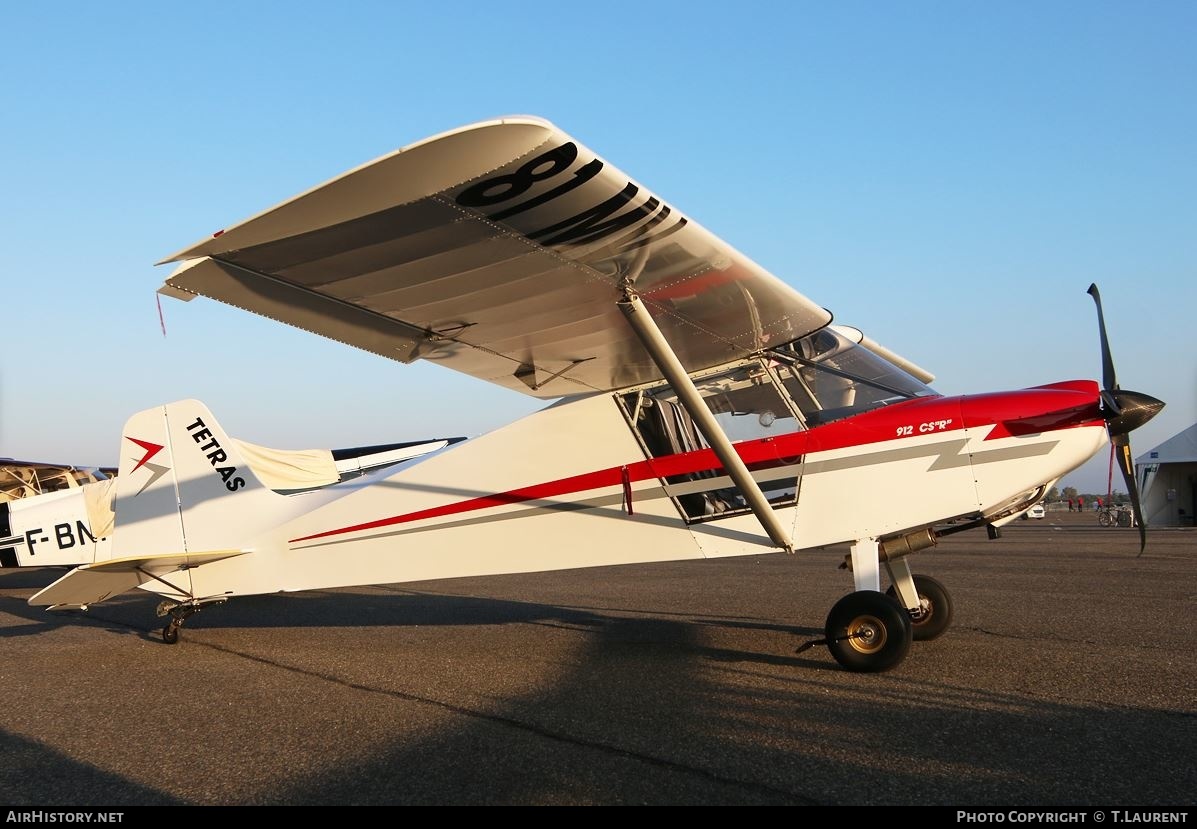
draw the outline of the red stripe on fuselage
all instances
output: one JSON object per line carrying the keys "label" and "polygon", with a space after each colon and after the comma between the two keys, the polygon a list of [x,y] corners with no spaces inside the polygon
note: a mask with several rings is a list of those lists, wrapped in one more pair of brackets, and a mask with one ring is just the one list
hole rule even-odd
{"label": "red stripe on fuselage", "polygon": [[[749,468],[758,470],[794,462],[803,455],[880,443],[906,437],[923,437],[990,425],[995,426],[986,439],[1030,432],[1008,430],[1006,423],[1026,424],[1044,422],[1037,432],[1102,424],[1098,404],[1098,385],[1091,381],[1076,381],[1020,391],[973,396],[916,398],[807,430],[734,444],[738,454]],[[723,469],[712,449],[705,449],[646,460],[380,519],[292,539],[290,544],[500,506],[516,504],[642,481]]]}
{"label": "red stripe on fuselage", "polygon": [[1017,391],[969,396],[962,399],[962,413],[966,426],[971,427],[994,424],[986,440],[1035,434],[1080,426],[1103,425],[1104,421],[1100,408],[1100,390],[1094,381],[1071,381]]}

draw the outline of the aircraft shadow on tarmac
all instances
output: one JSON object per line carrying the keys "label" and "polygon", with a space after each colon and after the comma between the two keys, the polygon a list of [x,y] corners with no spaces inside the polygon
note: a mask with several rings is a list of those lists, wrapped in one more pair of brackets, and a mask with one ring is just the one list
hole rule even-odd
{"label": "aircraft shadow on tarmac", "polygon": [[[293,594],[240,597],[196,615],[183,634],[204,629],[471,626],[515,624],[555,625],[598,630],[616,625],[629,643],[678,645],[677,636],[664,634],[681,624],[773,632],[793,636],[795,648],[803,638],[820,637],[822,630],[751,619],[735,619],[691,613],[678,615],[671,620],[641,617],[656,614],[642,609],[621,609],[566,606],[492,598],[432,593],[391,586],[377,586],[362,592],[307,591]],[[119,597],[89,610],[46,611],[11,597],[0,597],[0,609],[27,620],[32,624],[0,628],[0,637],[35,635],[70,624],[96,624],[114,632],[160,641],[153,611],[156,597],[133,594]],[[758,661],[776,665],[802,666],[822,670],[833,669],[825,660],[805,659],[783,654],[743,652],[724,648],[703,648],[704,657],[724,661]],[[5,583],[4,587],[42,587],[45,574],[39,580],[31,575],[24,580],[33,584]],[[641,618],[625,618],[620,614],[639,614]]]}
{"label": "aircraft shadow on tarmac", "polygon": [[[750,804],[1065,804],[1117,802],[1119,797],[1154,804],[1176,803],[1193,790],[1194,772],[1167,759],[1185,757],[1193,735],[1191,717],[1169,712],[1083,707],[1009,693],[893,675],[848,675],[826,662],[785,659],[723,659],[704,645],[702,626],[678,620],[605,619],[566,673],[536,692],[501,699],[495,706],[465,712],[459,726],[427,740],[394,739],[333,773],[313,774],[263,794],[273,802],[493,803]],[[820,668],[778,679],[776,663]],[[762,684],[745,684],[746,677],[766,679]]]}
{"label": "aircraft shadow on tarmac", "polygon": [[[143,764],[113,773],[112,746],[99,746],[86,759],[37,741],[37,700],[12,700],[12,730],[0,732],[0,784],[12,803],[95,805],[183,802],[287,804],[903,804],[1014,808],[1124,808],[1184,806],[1197,788],[1197,769],[1189,760],[1197,736],[1191,694],[1191,659],[1169,642],[1070,642],[1039,632],[1030,639],[963,627],[934,642],[916,644],[920,656],[892,674],[858,675],[841,672],[824,652],[797,659],[787,647],[821,631],[748,617],[656,612],[638,605],[632,578],[617,608],[443,594],[400,586],[239,598],[192,619],[179,646],[159,645],[153,596],[127,595],[83,613],[59,615],[28,606],[23,599],[56,576],[32,571],[3,574],[0,612],[27,622],[0,628],[0,637],[39,634],[79,625],[145,641],[146,682],[184,680],[201,716],[172,718],[172,742],[204,747],[186,760],[188,774],[177,780]],[[1021,555],[1014,547],[1016,566],[1053,581],[1058,570],[1072,572],[1077,558]],[[319,627],[364,645],[357,653],[312,652]],[[422,638],[421,661],[407,658],[404,629],[497,626],[498,630],[436,631]],[[85,707],[104,698],[103,669],[89,683],[62,687]],[[1179,540],[1152,582],[1172,583],[1190,548]],[[1136,682],[1147,692],[1160,685],[1175,685],[1175,705],[1125,694]],[[154,761],[144,733],[129,729],[124,755]],[[282,689],[272,696],[220,685],[231,675]],[[305,729],[342,751],[335,763],[300,741]],[[205,719],[223,716],[233,700],[240,706],[237,725],[215,735]],[[253,638],[262,629],[298,631],[278,650]],[[254,728],[297,733],[294,742],[255,737]],[[1186,593],[1157,611],[1176,621]],[[304,702],[308,695],[333,703],[317,712]],[[553,628],[543,637],[520,628],[525,624]],[[192,674],[174,675],[180,664],[197,666]],[[202,665],[221,669],[218,677],[204,677]],[[551,670],[524,666],[548,659]],[[187,647],[205,655],[185,660]]]}
{"label": "aircraft shadow on tarmac", "polygon": [[[748,619],[625,617],[618,611],[440,594],[333,593],[246,598],[209,612],[179,647],[211,647],[282,676],[281,684],[297,691],[314,685],[394,718],[391,727],[361,732],[350,760],[329,766],[308,758],[292,767],[262,771],[261,749],[241,733],[205,747],[194,771],[211,785],[202,802],[281,804],[999,804],[1003,806],[1165,804],[1194,788],[1192,765],[1175,762],[1189,753],[1194,730],[1190,713],[1062,703],[1027,694],[984,689],[964,679],[967,667],[942,668],[943,681],[906,671],[868,676],[845,674],[831,663],[708,646],[708,633],[767,632],[811,634],[810,630]],[[459,695],[403,676],[379,679],[305,663],[302,649],[263,653],[239,644],[204,643],[200,628],[499,625],[537,624],[582,631],[559,670],[535,688],[496,694],[483,674]],[[0,777],[14,803],[128,804],[180,802],[170,778],[154,789],[79,761],[22,736],[0,732],[6,766]],[[52,615],[5,597],[0,610],[47,618],[43,630],[79,623],[148,638],[153,597],[132,597],[85,617]],[[332,710],[306,723],[341,741],[348,725]],[[242,715],[275,720],[280,700],[263,698]],[[395,659],[404,647],[381,636],[377,659]],[[411,734],[409,719],[416,715],[440,721],[441,727]],[[778,664],[819,670],[774,671]],[[245,776],[254,781],[247,797]]]}
{"label": "aircraft shadow on tarmac", "polygon": [[[0,765],[0,790],[7,808],[30,807],[44,809],[48,806],[97,806],[108,808],[126,805],[180,805],[185,802],[172,796],[77,760],[42,743],[0,730],[0,755],[5,759]],[[61,807],[53,811],[67,811]]]}

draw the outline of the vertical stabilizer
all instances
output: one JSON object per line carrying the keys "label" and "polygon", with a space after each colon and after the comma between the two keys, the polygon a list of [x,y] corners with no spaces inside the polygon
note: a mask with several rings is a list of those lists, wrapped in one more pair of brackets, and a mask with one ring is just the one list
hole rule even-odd
{"label": "vertical stabilizer", "polygon": [[265,488],[255,477],[236,446],[202,402],[185,399],[141,412],[129,418],[122,432],[115,507],[116,523],[111,558],[240,548],[255,531],[278,513],[274,506],[284,498]]}

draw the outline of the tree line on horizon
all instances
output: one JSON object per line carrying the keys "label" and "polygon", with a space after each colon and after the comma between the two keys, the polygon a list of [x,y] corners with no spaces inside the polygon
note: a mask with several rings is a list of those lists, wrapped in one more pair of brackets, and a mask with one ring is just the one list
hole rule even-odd
{"label": "tree line on horizon", "polygon": [[1071,500],[1075,503],[1081,498],[1086,505],[1095,504],[1100,500],[1104,504],[1120,505],[1129,503],[1129,497],[1127,493],[1115,489],[1110,493],[1080,493],[1075,487],[1067,486],[1062,489],[1053,485],[1049,490],[1043,500],[1046,503],[1066,502]]}

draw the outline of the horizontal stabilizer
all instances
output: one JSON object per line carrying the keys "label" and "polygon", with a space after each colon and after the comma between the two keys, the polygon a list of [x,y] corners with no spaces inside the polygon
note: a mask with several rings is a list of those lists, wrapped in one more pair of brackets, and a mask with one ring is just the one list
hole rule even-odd
{"label": "horizontal stabilizer", "polygon": [[98,563],[79,566],[29,599],[28,604],[35,606],[84,606],[100,602],[172,573],[243,554],[243,550],[224,550],[198,553],[187,553],[121,558]]}
{"label": "horizontal stabilizer", "polygon": [[378,468],[391,465],[437,451],[453,443],[458,442],[461,438],[450,438],[419,443],[399,444],[394,448],[383,451],[375,451],[350,457],[336,459],[335,466],[342,480]]}

